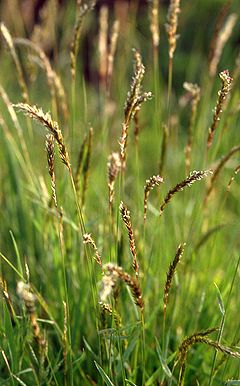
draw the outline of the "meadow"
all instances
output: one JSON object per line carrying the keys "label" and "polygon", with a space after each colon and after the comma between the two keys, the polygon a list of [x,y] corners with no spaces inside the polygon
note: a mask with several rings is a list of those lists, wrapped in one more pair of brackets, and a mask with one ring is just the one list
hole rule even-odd
{"label": "meadow", "polygon": [[120,1],[106,2],[89,0],[60,2],[47,0],[31,19],[22,2],[5,0],[1,2],[0,91],[0,385],[105,385],[109,386],[192,385],[240,385],[240,320],[239,316],[240,282],[240,208],[239,201],[240,141],[238,137],[240,101],[239,1],[210,0],[182,1]]}

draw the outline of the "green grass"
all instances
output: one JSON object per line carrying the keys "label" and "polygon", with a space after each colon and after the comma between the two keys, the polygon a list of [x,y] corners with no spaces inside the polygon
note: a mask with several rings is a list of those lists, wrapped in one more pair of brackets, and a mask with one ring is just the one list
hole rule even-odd
{"label": "green grass", "polygon": [[[179,385],[180,363],[176,363],[179,347],[186,337],[215,327],[219,329],[208,336],[213,341],[239,354],[240,324],[238,308],[240,295],[239,284],[240,235],[239,176],[233,172],[239,164],[239,152],[233,155],[220,172],[206,208],[204,201],[211,175],[175,195],[159,217],[159,210],[163,200],[170,189],[186,178],[184,153],[191,110],[189,100],[185,106],[179,102],[184,92],[183,81],[198,83],[202,89],[194,126],[191,170],[215,169],[218,162],[233,146],[238,145],[239,109],[239,69],[237,65],[239,27],[237,23],[220,59],[218,72],[226,69],[235,74],[233,86],[214,137],[213,144],[206,157],[207,136],[221,83],[219,77],[209,78],[207,57],[217,15],[225,1],[198,1],[194,4],[183,2],[179,19],[177,47],[174,55],[171,100],[168,109],[168,46],[165,28],[167,8],[161,4],[159,18],[161,35],[158,56],[154,61],[147,9],[140,9],[134,1],[127,14],[127,22],[120,32],[114,64],[110,95],[106,96],[98,83],[98,18],[96,10],[89,12],[83,20],[74,97],[71,88],[70,49],[75,17],[75,2],[68,2],[51,21],[55,26],[51,64],[62,80],[67,98],[69,116],[65,120],[59,103],[55,111],[45,74],[35,54],[28,56],[29,51],[21,45],[17,49],[29,93],[30,103],[52,113],[52,118],[59,122],[70,156],[72,168],[75,173],[81,145],[91,126],[94,130],[89,174],[84,207],[76,196],[67,168],[60,160],[56,143],[55,150],[56,186],[59,207],[63,210],[62,222],[51,201],[51,181],[48,172],[45,147],[46,129],[15,110],[17,115],[12,117],[4,100],[0,96],[0,217],[0,277],[8,284],[0,298],[0,385]],[[125,102],[133,74],[133,46],[141,52],[146,70],[143,82],[143,91],[153,91],[152,99],[144,102],[139,113],[140,132],[138,145],[135,141],[133,121],[129,129],[126,170],[116,179],[112,218],[109,211],[107,163],[109,154],[119,149]],[[130,287],[119,281],[115,293],[105,300],[114,311],[103,319],[99,303],[103,275],[100,267],[92,258],[94,251],[83,243],[81,231],[91,233],[101,255],[103,265],[112,262],[134,277],[127,231],[119,212],[119,205],[122,200],[130,211],[140,269],[139,282],[143,294],[144,312],[136,306]],[[240,381],[240,359],[216,350],[208,344],[196,343],[189,350],[186,363],[185,385],[238,385]],[[12,104],[23,102],[12,57],[2,44],[0,53],[1,63],[0,81]],[[164,128],[167,123],[169,127],[165,163],[162,172],[164,183],[150,192],[146,225],[143,220],[144,185],[149,177],[158,174]],[[167,271],[181,243],[187,243],[173,278],[165,320],[163,298]],[[37,338],[31,311],[18,295],[17,286],[21,280],[30,287],[35,297],[35,307],[40,333]],[[13,26],[10,20],[7,26],[14,37],[26,37],[20,24]],[[37,72],[35,81],[31,80],[29,62]],[[238,1],[233,1],[229,12],[238,12]],[[227,188],[231,176],[236,176],[228,192]],[[79,207],[85,221],[79,222]],[[110,28],[115,18],[110,11]],[[83,187],[83,170],[80,182]]]}

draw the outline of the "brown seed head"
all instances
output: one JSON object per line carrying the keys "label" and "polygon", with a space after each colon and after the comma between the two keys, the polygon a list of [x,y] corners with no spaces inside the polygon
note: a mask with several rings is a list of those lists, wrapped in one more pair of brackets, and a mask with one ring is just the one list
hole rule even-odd
{"label": "brown seed head", "polygon": [[155,175],[150,178],[151,179],[146,180],[146,184],[144,188],[144,221],[146,221],[147,214],[148,200],[149,195],[151,190],[156,186],[158,186],[162,183],[164,182],[162,177],[158,175],[156,177]]}
{"label": "brown seed head", "polygon": [[139,263],[138,263],[136,250],[135,241],[134,235],[131,222],[130,212],[125,204],[121,201],[119,208],[121,215],[123,221],[127,229],[128,233],[130,248],[133,258],[133,262],[132,264],[136,274],[136,277],[138,277],[139,273]]}
{"label": "brown seed head", "polygon": [[57,142],[59,150],[60,157],[62,161],[67,167],[70,171],[71,166],[69,156],[65,145],[63,140],[63,136],[60,128],[57,122],[53,120],[52,119],[50,113],[44,113],[42,109],[37,107],[36,105],[32,106],[28,104],[23,103],[19,103],[15,105],[13,105],[13,106],[26,115],[37,121],[39,123],[43,125],[54,137]]}
{"label": "brown seed head", "polygon": [[223,70],[219,75],[220,78],[222,83],[222,87],[221,88],[218,92],[218,97],[217,104],[214,110],[214,112],[213,121],[211,126],[209,129],[209,133],[207,141],[207,148],[209,149],[212,144],[214,134],[218,126],[222,112],[223,107],[226,99],[231,89],[231,84],[233,80],[230,76],[228,70]]}

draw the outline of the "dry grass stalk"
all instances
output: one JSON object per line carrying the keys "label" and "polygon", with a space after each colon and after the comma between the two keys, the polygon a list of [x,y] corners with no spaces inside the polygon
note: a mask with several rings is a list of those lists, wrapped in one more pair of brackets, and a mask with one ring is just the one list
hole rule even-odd
{"label": "dry grass stalk", "polygon": [[56,182],[55,169],[54,150],[54,137],[52,134],[48,134],[46,137],[46,149],[47,155],[48,169],[51,180],[52,199],[54,203],[56,208],[58,207],[57,201],[56,188]]}
{"label": "dry grass stalk", "polygon": [[240,145],[235,145],[237,146],[232,147],[228,153],[224,156],[221,158],[213,172],[211,177],[209,187],[208,187],[205,199],[205,203],[206,205],[208,201],[211,194],[213,190],[214,184],[219,174],[224,166],[231,157],[234,154],[239,151],[240,151]]}
{"label": "dry grass stalk", "polygon": [[9,294],[6,281],[4,280],[0,277],[0,286],[3,296],[4,299],[6,303],[9,313],[12,325],[13,326],[15,326],[17,321],[17,320],[13,305],[11,298]]}
{"label": "dry grass stalk", "polygon": [[230,92],[232,80],[233,80],[229,75],[228,69],[224,71],[222,71],[219,75],[220,78],[222,83],[222,87],[221,88],[218,92],[218,97],[217,104],[214,110],[213,122],[212,123],[211,127],[209,128],[209,132],[207,142],[207,148],[209,149],[212,144],[214,134],[218,126],[220,119],[220,118],[225,101],[227,97]]}
{"label": "dry grass stalk", "polygon": [[174,258],[169,267],[167,274],[167,278],[165,283],[164,292],[163,303],[164,301],[163,311],[164,309],[164,320],[166,317],[166,311],[168,302],[169,294],[171,288],[174,275],[174,272],[175,274],[178,263],[179,263],[184,251],[185,243],[179,245],[176,253]]}
{"label": "dry grass stalk", "polygon": [[[9,114],[13,122],[16,129],[20,144],[21,145],[23,158],[28,167],[27,169],[24,165],[23,170],[28,178],[29,178],[29,174],[27,170],[31,169],[31,165],[28,148],[27,146],[24,138],[22,129],[19,122],[15,111],[12,105],[6,92],[0,84],[0,96],[2,97],[3,101],[7,108]],[[15,141],[15,136],[12,136],[5,124],[5,133],[8,137],[11,142]],[[4,122],[4,120],[1,121]]]}
{"label": "dry grass stalk", "polygon": [[161,152],[159,166],[159,174],[161,175],[163,172],[164,167],[166,158],[167,150],[167,145],[169,134],[168,126],[167,125],[163,125],[163,134],[161,148]]}
{"label": "dry grass stalk", "polygon": [[113,67],[114,59],[116,51],[118,38],[119,34],[119,25],[120,25],[118,20],[115,20],[113,24],[110,36],[110,42],[108,55],[107,60],[107,89],[109,93],[110,88],[113,71]]}
{"label": "dry grass stalk", "polygon": [[194,182],[202,180],[205,176],[206,178],[209,174],[213,174],[211,170],[207,170],[205,171],[195,171],[191,172],[189,176],[186,179],[179,183],[169,191],[164,199],[162,204],[160,208],[160,215],[161,215],[165,207],[176,193],[183,190],[184,188],[188,186],[189,188]]}
{"label": "dry grass stalk", "polygon": [[49,88],[54,109],[56,109],[56,94],[59,99],[60,107],[62,111],[64,118],[66,119],[68,115],[68,107],[66,95],[61,79],[56,73],[53,69],[49,60],[47,56],[43,50],[35,43],[27,39],[21,38],[15,38],[13,44],[23,46],[27,48],[32,50],[37,56],[41,61],[36,60],[33,62],[38,64],[42,68],[43,68],[46,75],[47,81]]}
{"label": "dry grass stalk", "polygon": [[13,107],[6,92],[2,86],[0,84],[0,95],[3,100],[3,101],[7,108],[10,116],[18,133],[21,137],[22,129],[18,120],[17,116]]}
{"label": "dry grass stalk", "polygon": [[180,362],[180,367],[181,365],[179,376],[179,381],[178,385],[182,386],[184,383],[184,379],[186,367],[186,363],[187,357],[188,352],[194,344],[198,343],[202,343],[212,347],[218,351],[219,351],[225,354],[236,358],[240,358],[240,353],[235,351],[234,351],[228,347],[226,347],[215,341],[209,339],[209,338],[206,336],[218,330],[215,328],[204,331],[196,333],[190,336],[183,340],[183,341],[179,348],[177,361]]}
{"label": "dry grass stalk", "polygon": [[122,166],[123,170],[125,170],[126,164],[126,155],[127,145],[128,131],[131,120],[133,119],[137,111],[139,111],[143,102],[150,98],[153,95],[149,92],[142,92],[141,85],[145,71],[145,67],[144,67],[140,53],[134,49],[134,58],[135,62],[134,67],[134,73],[132,81],[130,90],[128,93],[124,111],[125,115],[124,121],[122,125],[122,133],[120,141],[120,151]]}
{"label": "dry grass stalk", "polygon": [[146,220],[147,216],[148,200],[150,192],[155,186],[158,186],[165,181],[163,179],[161,176],[157,175],[158,176],[153,175],[150,179],[146,180],[146,183],[144,189],[144,223]]}
{"label": "dry grass stalk", "polygon": [[186,82],[184,82],[183,86],[191,95],[191,110],[190,121],[188,129],[188,139],[187,144],[185,150],[185,154],[186,174],[188,175],[190,171],[191,158],[191,154],[193,138],[193,130],[196,118],[197,106],[200,99],[200,90],[199,85]]}
{"label": "dry grass stalk", "polygon": [[109,205],[110,209],[112,209],[114,194],[114,188],[116,179],[121,169],[121,161],[120,154],[117,152],[113,152],[109,155],[108,160],[107,166],[108,170],[108,180],[109,200]]}
{"label": "dry grass stalk", "polygon": [[234,174],[230,179],[227,187],[227,190],[229,193],[230,189],[230,188],[234,180],[236,175],[240,172],[240,163],[235,169]]}
{"label": "dry grass stalk", "polygon": [[210,76],[214,77],[216,75],[217,67],[221,57],[223,49],[226,43],[230,37],[232,33],[234,27],[236,23],[238,17],[237,14],[230,14],[225,24],[219,32],[218,37],[217,39],[216,39],[214,52],[210,63],[209,66],[209,70]]}
{"label": "dry grass stalk", "polygon": [[102,269],[102,262],[101,257],[95,242],[93,239],[91,234],[87,233],[83,235],[83,241],[86,245],[87,244],[91,245],[94,251],[94,255],[93,258]]}
{"label": "dry grass stalk", "polygon": [[26,308],[27,313],[29,316],[30,322],[32,326],[33,330],[34,337],[36,340],[39,346],[40,352],[41,352],[45,351],[46,347],[46,342],[40,330],[39,324],[38,324],[36,311],[35,307],[36,299],[35,295],[32,293],[30,285],[20,281],[17,286],[17,292],[21,300],[23,301]]}
{"label": "dry grass stalk", "polygon": [[70,172],[71,168],[70,161],[66,146],[65,146],[62,133],[60,128],[57,122],[52,120],[51,115],[48,113],[43,113],[42,109],[41,109],[36,106],[31,106],[27,104],[21,103],[19,103],[15,105],[12,105],[18,109],[26,115],[37,121],[39,123],[46,127],[46,128],[54,137],[58,145],[60,157],[62,161],[67,167]]}
{"label": "dry grass stalk", "polygon": [[121,318],[119,314],[114,310],[112,309],[111,305],[103,302],[99,302],[100,307],[103,321],[103,324],[105,324],[105,319],[106,315],[108,315],[113,318],[116,325],[119,329],[121,326]]}
{"label": "dry grass stalk", "polygon": [[96,1],[97,0],[93,0],[85,1],[77,0],[77,12],[73,36],[71,43],[70,53],[71,67],[71,72],[73,80],[75,79],[76,75],[76,64],[79,48],[81,29],[83,20],[86,14],[94,8]]}
{"label": "dry grass stalk", "polygon": [[115,286],[118,279],[124,282],[129,287],[131,291],[136,305],[143,311],[144,307],[142,296],[142,292],[138,282],[122,269],[122,267],[117,266],[110,263],[104,267],[105,274],[102,281],[102,288],[100,293],[100,297],[103,302],[112,292]]}
{"label": "dry grass stalk", "polygon": [[123,221],[127,229],[129,238],[130,250],[132,254],[133,258],[133,262],[132,265],[138,279],[139,273],[139,264],[137,258],[136,248],[134,235],[131,222],[130,212],[125,204],[121,201],[119,208],[121,215]]}
{"label": "dry grass stalk", "polygon": [[55,39],[55,32],[57,17],[57,12],[58,0],[49,0],[44,3],[39,12],[39,21],[34,27],[33,31],[31,35],[31,40],[37,44],[42,46],[43,50],[48,50],[54,47]]}
{"label": "dry grass stalk", "polygon": [[134,132],[135,144],[138,145],[139,139],[140,126],[139,119],[139,111],[137,111],[134,116]]}
{"label": "dry grass stalk", "polygon": [[88,140],[86,157],[85,161],[83,165],[83,183],[82,198],[81,203],[83,207],[85,200],[88,184],[89,175],[90,169],[90,164],[92,152],[93,133],[93,129],[92,126],[89,130]]}
{"label": "dry grass stalk", "polygon": [[103,5],[100,9],[99,20],[99,43],[98,47],[99,51],[99,74],[100,84],[105,90],[106,86],[107,69],[108,55],[108,46],[107,41],[108,35],[107,37],[108,29],[108,10],[107,6]]}
{"label": "dry grass stalk", "polygon": [[174,53],[176,48],[176,44],[178,36],[177,34],[178,20],[178,15],[180,12],[180,0],[170,0],[170,4],[168,10],[167,18],[166,29],[168,37],[169,47],[169,58],[173,60]]}
{"label": "dry grass stalk", "polygon": [[155,51],[156,53],[159,45],[160,38],[159,23],[159,0],[151,0],[150,5],[150,29],[152,36],[152,41],[154,53]]}
{"label": "dry grass stalk", "polygon": [[67,99],[64,87],[62,83],[61,78],[59,75],[58,76],[54,70],[53,73],[53,78],[54,84],[58,98],[59,98],[59,106],[62,112],[64,119],[67,120],[69,113]]}
{"label": "dry grass stalk", "polygon": [[16,51],[14,45],[12,37],[9,31],[6,26],[2,22],[0,25],[0,29],[8,48],[15,64],[17,73],[17,78],[19,86],[20,87],[23,100],[25,103],[29,103],[29,97],[25,80],[24,79],[22,68]]}
{"label": "dry grass stalk", "polygon": [[63,208],[61,205],[59,209],[58,208],[59,220],[59,237],[61,248],[62,254],[65,254],[66,252],[64,236],[64,232],[63,213]]}
{"label": "dry grass stalk", "polygon": [[215,26],[213,35],[211,40],[210,45],[209,53],[208,62],[211,63],[215,51],[217,39],[218,39],[219,33],[222,28],[229,9],[231,5],[232,1],[233,0],[228,0],[221,8],[217,16]]}

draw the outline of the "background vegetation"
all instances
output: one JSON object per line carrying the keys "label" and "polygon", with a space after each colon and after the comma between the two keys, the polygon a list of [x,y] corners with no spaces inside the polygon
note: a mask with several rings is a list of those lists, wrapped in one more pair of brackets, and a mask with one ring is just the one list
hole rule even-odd
{"label": "background vegetation", "polygon": [[[178,16],[176,48],[173,58],[172,87],[169,78],[169,42],[165,28],[169,2],[116,1],[105,5],[99,1],[94,8],[83,12],[84,2],[59,2],[48,0],[28,17],[21,1],[2,1],[0,99],[0,228],[1,276],[0,319],[0,385],[167,385],[182,384],[191,385],[240,385],[239,341],[240,337],[239,302],[239,230],[239,137],[239,2],[218,0],[182,2]],[[132,120],[129,128],[125,170],[117,168],[113,206],[109,205],[109,183],[114,172],[109,166],[109,153],[120,151],[124,113],[133,93],[132,77],[139,82],[132,47],[141,53],[145,72],[139,93],[152,92]],[[69,153],[71,169],[61,162],[58,151],[59,141],[54,124],[52,131],[55,138],[55,159],[53,164],[45,149],[46,135],[53,120],[57,121]],[[211,147],[207,150],[207,139],[222,85],[218,74],[227,68],[233,80],[224,100]],[[167,193],[195,170],[213,170],[212,174],[177,193],[159,216],[160,207]],[[20,102],[36,105],[52,115],[45,127],[21,113],[21,109],[11,106]],[[150,192],[146,222],[144,222],[144,185],[152,175],[160,175],[165,181]],[[235,21],[223,47],[216,70],[211,73],[211,59],[215,58],[219,40],[225,36],[229,16]],[[197,83],[201,89],[195,116],[192,110],[194,95],[182,87],[184,82]],[[112,75],[109,71],[109,51],[113,44],[113,25],[117,19],[119,23]],[[129,234],[131,243],[135,239],[139,276],[132,266],[133,259],[129,246]],[[186,149],[192,125],[192,148],[189,168],[186,164]],[[51,182],[51,164],[55,171],[57,208],[54,204]],[[151,27],[160,28],[160,42],[154,45]],[[120,213],[119,207],[121,200],[131,212],[131,227],[127,213]],[[92,235],[96,248],[82,241],[85,233]],[[81,22],[79,49],[74,50],[77,29]],[[125,270],[115,272],[109,262]],[[150,16],[158,9],[157,23]],[[178,262],[178,245],[183,256]],[[76,58],[76,74],[74,78],[74,62]],[[115,279],[113,288],[109,280]]]}

